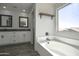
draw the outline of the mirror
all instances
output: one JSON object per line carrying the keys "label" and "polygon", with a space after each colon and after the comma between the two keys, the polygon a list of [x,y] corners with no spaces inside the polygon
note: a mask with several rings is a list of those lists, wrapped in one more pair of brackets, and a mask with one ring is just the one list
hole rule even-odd
{"label": "mirror", "polygon": [[10,15],[0,15],[0,27],[12,27],[12,16]]}
{"label": "mirror", "polygon": [[28,27],[28,17],[21,17],[20,15],[19,20],[19,27]]}

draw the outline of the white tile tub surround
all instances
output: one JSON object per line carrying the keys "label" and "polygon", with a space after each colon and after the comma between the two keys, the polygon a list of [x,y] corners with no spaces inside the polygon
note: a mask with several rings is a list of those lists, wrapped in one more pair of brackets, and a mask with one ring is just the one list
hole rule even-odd
{"label": "white tile tub surround", "polygon": [[64,42],[68,43],[72,45],[79,46],[79,39],[74,39],[68,38],[57,36],[55,36],[54,39],[60,40]]}
{"label": "white tile tub surround", "polygon": [[68,43],[72,45],[79,46],[79,39],[75,39],[67,38],[59,36],[42,36],[37,38],[38,40],[36,41],[43,41],[47,39],[45,38],[51,39],[49,40],[54,40],[52,39],[56,40],[54,39],[58,40]]}
{"label": "white tile tub surround", "polygon": [[[39,44],[51,54],[51,55],[56,56],[79,56],[79,50],[76,48],[61,42],[53,41],[53,39],[60,40],[64,42],[69,43],[69,44],[79,46],[78,42],[79,44],[79,41],[76,39],[71,39],[62,37],[54,36],[48,36],[44,37],[39,37],[37,41],[38,43]],[[46,40],[46,38],[48,38],[52,41],[49,41],[49,45],[48,42]]]}

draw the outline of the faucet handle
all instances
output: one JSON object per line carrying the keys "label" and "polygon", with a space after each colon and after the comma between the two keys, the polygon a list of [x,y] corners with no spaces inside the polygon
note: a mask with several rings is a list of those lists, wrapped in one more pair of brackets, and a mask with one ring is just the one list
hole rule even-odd
{"label": "faucet handle", "polygon": [[44,34],[47,36],[50,34],[47,32]]}
{"label": "faucet handle", "polygon": [[45,39],[48,41],[50,41],[50,39],[48,38]]}

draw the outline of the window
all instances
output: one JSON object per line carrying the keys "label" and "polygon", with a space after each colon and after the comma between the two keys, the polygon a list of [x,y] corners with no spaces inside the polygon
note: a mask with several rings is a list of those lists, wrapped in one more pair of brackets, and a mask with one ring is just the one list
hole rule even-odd
{"label": "window", "polygon": [[79,4],[77,2],[76,4],[74,3],[70,4],[69,4],[62,8],[58,10],[58,30],[61,31],[66,30],[70,30],[79,32]]}

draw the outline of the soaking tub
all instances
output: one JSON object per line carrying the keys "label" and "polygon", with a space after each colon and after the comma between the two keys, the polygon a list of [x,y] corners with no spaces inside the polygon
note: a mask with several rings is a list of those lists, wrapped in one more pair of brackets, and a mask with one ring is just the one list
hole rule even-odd
{"label": "soaking tub", "polygon": [[[48,36],[50,37],[40,37],[38,40],[38,44],[39,44],[52,55],[55,56],[79,56],[79,48],[78,50],[79,44],[78,45],[79,41],[79,40],[70,39],[61,37],[51,36],[52,37]],[[48,40],[45,39],[50,39]],[[38,52],[39,52],[39,51],[38,50]]]}

